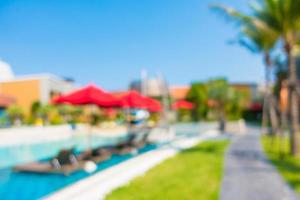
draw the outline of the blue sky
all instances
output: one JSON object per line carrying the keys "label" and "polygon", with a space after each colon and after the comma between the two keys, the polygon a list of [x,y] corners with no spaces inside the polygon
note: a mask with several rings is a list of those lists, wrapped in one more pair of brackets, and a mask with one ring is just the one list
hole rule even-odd
{"label": "blue sky", "polygon": [[0,0],[0,57],[11,65],[17,75],[48,72],[62,76],[73,77],[79,84],[95,83],[106,89],[113,90],[123,89],[127,87],[129,81],[139,77],[141,69],[147,69],[150,75],[163,74],[170,84],[177,85],[184,85],[197,80],[201,81],[218,76],[226,76],[230,81],[239,82],[257,82],[263,80],[263,66],[259,55],[253,55],[241,47],[228,44],[229,40],[233,39],[236,33],[233,27],[209,9],[209,4],[215,2],[227,4],[243,10],[247,8],[247,0],[71,0]]}

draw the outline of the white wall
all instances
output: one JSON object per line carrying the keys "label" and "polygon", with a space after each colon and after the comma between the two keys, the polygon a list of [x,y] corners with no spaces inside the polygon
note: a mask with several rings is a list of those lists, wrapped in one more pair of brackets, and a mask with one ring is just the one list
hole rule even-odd
{"label": "white wall", "polygon": [[50,101],[51,95],[50,97],[51,91],[58,92],[63,94],[73,90],[75,89],[75,86],[72,84],[63,80],[54,77],[48,76],[46,76],[41,79],[41,92],[40,90],[41,98],[41,102],[44,104],[48,103]]}

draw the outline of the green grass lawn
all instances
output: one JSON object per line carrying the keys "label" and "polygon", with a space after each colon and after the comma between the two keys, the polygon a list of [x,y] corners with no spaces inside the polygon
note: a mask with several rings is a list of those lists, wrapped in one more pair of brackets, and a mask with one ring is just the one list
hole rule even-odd
{"label": "green grass lawn", "polygon": [[[262,139],[262,143],[265,151],[267,155],[272,162],[277,168],[278,170],[288,183],[293,187],[294,187],[297,192],[300,193],[300,159],[299,157],[295,158],[289,154],[289,142],[288,138],[284,138],[282,145],[280,145],[280,139],[279,137],[275,138],[272,143],[271,138],[267,136],[263,136]],[[282,153],[280,155],[280,152],[284,152]],[[279,149],[283,149],[283,151],[281,150]],[[279,147],[281,146],[282,148]]]}
{"label": "green grass lawn", "polygon": [[230,141],[214,141],[204,142],[190,149],[184,151],[160,164],[149,171],[143,176],[136,178],[128,185],[117,189],[107,196],[106,200],[186,200],[204,199],[205,200],[218,199],[221,180],[223,172],[223,164],[224,152],[229,142]]}

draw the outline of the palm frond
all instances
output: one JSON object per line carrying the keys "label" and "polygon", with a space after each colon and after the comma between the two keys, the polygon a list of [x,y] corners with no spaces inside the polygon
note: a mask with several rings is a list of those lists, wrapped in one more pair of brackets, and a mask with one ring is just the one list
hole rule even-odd
{"label": "palm frond", "polygon": [[253,53],[257,53],[261,51],[257,48],[256,44],[255,44],[248,39],[249,38],[242,37],[244,38],[240,38],[238,41],[239,45],[244,47],[249,50],[249,51]]}
{"label": "palm frond", "polygon": [[231,7],[228,7],[224,5],[220,4],[211,4],[210,7],[211,9],[222,16],[226,19],[238,25],[240,25],[248,21],[249,20],[251,20],[249,16],[243,14],[235,9]]}
{"label": "palm frond", "polygon": [[[262,20],[263,17],[260,18],[255,16],[249,15],[244,14],[238,11],[233,8],[218,4],[215,4],[210,7],[235,23],[239,28],[240,35],[243,35],[243,37],[239,37],[238,42],[240,45],[245,47],[251,51],[251,52],[270,51],[274,46],[279,37],[278,32],[271,28],[266,24],[264,20]],[[263,5],[259,4],[251,4],[251,7],[254,12],[263,15],[263,10],[262,12]],[[268,5],[273,9],[275,8],[274,0],[266,0]]]}

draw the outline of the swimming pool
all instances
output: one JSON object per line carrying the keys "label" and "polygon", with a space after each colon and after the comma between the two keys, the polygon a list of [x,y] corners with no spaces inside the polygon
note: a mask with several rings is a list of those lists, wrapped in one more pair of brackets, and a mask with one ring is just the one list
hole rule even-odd
{"label": "swimming pool", "polygon": [[[114,144],[124,140],[126,136],[116,137],[101,137],[93,136],[91,140],[83,136],[73,137],[66,140],[38,144],[11,146],[0,148],[0,199],[11,200],[24,200],[39,199],[52,193],[64,187],[100,171],[108,168],[129,159],[134,156],[130,154],[121,156],[114,155],[108,160],[98,164],[97,169],[94,173],[90,174],[82,170],[68,176],[53,174],[16,173],[11,171],[11,166],[21,163],[25,163],[30,161],[48,159],[56,155],[59,150],[64,148],[75,147],[77,151],[82,151],[90,146],[95,147],[102,145]],[[183,135],[192,137],[210,128],[213,125],[195,124],[178,124],[173,126],[177,136],[182,137]],[[139,150],[138,155],[157,148],[157,145],[149,145]]]}
{"label": "swimming pool", "polygon": [[[96,171],[90,174],[82,170],[68,176],[53,174],[18,173],[12,171],[10,166],[12,166],[18,163],[23,163],[32,160],[38,160],[50,158],[56,155],[60,149],[75,146],[77,151],[81,151],[89,147],[89,139],[82,137],[75,137],[64,141],[30,145],[24,146],[17,146],[7,147],[0,149],[1,154],[0,156],[1,160],[0,177],[0,199],[13,200],[24,200],[39,199],[66,186],[109,167],[115,165],[134,156],[130,154],[120,156],[114,155],[108,160],[98,164]],[[112,138],[94,137],[91,140],[91,145],[95,147],[102,145],[113,144],[124,139],[124,137]],[[139,150],[138,154],[140,154],[155,148],[155,145],[149,145]]]}
{"label": "swimming pool", "polygon": [[61,149],[74,147],[76,151],[80,152],[81,151],[88,148],[89,146],[93,147],[97,147],[102,145],[106,145],[115,144],[125,139],[127,135],[116,137],[102,137],[93,135],[91,138],[84,136],[76,136],[63,140],[48,142],[39,143],[33,144],[7,146],[5,147],[0,147],[0,169],[6,167],[13,166],[17,164],[49,158],[55,156]]}

